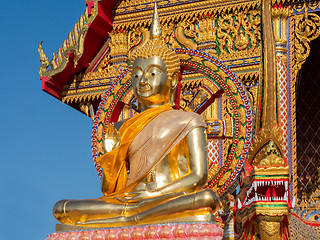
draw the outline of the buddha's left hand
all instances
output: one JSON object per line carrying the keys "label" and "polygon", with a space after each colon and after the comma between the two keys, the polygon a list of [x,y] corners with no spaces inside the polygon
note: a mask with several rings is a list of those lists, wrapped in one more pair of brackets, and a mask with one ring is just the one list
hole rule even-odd
{"label": "buddha's left hand", "polygon": [[138,202],[144,199],[146,199],[158,197],[162,196],[171,197],[177,196],[182,194],[184,193],[179,192],[164,194],[159,190],[140,190],[133,192],[129,193],[125,193],[123,198],[116,198],[119,200],[123,202]]}
{"label": "buddha's left hand", "polygon": [[125,193],[123,198],[119,199],[120,201],[129,202],[136,202],[141,200],[144,199],[157,197],[162,195],[161,191],[157,190],[140,190],[133,192],[129,193]]}

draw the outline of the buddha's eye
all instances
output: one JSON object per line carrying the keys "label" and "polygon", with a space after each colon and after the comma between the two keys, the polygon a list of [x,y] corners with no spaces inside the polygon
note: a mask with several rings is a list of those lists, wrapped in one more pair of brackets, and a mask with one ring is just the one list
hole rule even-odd
{"label": "buddha's eye", "polygon": [[157,68],[154,68],[150,70],[150,74],[151,76],[155,76],[161,73],[161,70]]}
{"label": "buddha's eye", "polygon": [[138,78],[142,75],[141,74],[140,72],[136,70],[136,72],[135,70],[132,74],[133,78],[137,79]]}

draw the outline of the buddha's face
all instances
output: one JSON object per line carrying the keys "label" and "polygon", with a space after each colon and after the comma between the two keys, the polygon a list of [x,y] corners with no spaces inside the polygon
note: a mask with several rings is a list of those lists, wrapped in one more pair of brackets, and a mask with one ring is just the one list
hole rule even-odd
{"label": "buddha's face", "polygon": [[167,69],[165,63],[159,56],[155,56],[145,59],[139,58],[134,61],[132,71],[132,80],[133,90],[135,95],[137,99],[139,99],[143,106],[146,107],[153,105],[157,105],[168,102],[168,100],[170,85],[168,78]]}

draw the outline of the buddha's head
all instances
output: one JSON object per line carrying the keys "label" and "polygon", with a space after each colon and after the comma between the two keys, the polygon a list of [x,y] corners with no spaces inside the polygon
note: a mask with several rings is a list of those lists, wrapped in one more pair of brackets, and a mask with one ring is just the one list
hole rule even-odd
{"label": "buddha's head", "polygon": [[168,103],[174,106],[174,102],[177,84],[179,79],[180,63],[179,59],[176,53],[166,45],[162,37],[159,19],[157,9],[155,4],[154,14],[150,32],[150,38],[146,44],[143,47],[139,48],[133,52],[130,59],[132,66],[132,82],[134,94],[141,104],[144,109]]}

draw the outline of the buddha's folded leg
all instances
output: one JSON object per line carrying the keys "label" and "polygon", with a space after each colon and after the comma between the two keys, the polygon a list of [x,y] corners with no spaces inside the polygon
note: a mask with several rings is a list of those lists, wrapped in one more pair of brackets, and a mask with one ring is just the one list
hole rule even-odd
{"label": "buddha's folded leg", "polygon": [[153,207],[167,200],[176,196],[183,195],[183,193],[174,193],[170,194],[164,195],[158,197],[145,199],[136,202],[126,201],[123,195],[119,196],[116,195],[112,196],[105,196],[98,199],[76,200],[62,200],[56,203],[53,210],[54,217],[60,222],[64,224],[85,224],[88,222],[100,222],[102,221],[109,222],[113,220],[107,221],[105,219],[112,219],[116,217],[133,215],[137,213]]}
{"label": "buddha's folded leg", "polygon": [[218,209],[220,200],[217,194],[213,190],[209,189],[205,189],[197,192],[191,193],[174,198],[160,204],[144,212],[139,213],[133,216],[132,217],[134,222],[138,223],[141,222],[147,222],[153,219],[160,218],[165,216],[169,216],[173,214],[181,213],[187,211],[191,211],[203,209],[208,208],[214,212]]}
{"label": "buddha's folded leg", "polygon": [[77,222],[85,222],[92,219],[103,218],[107,216],[113,217],[116,216],[120,216],[123,210],[124,206],[121,202],[111,198],[109,202],[104,201],[100,199],[88,199],[86,200],[62,200],[56,203],[53,210],[53,214],[56,219],[62,223],[67,224],[74,224]]}
{"label": "buddha's folded leg", "polygon": [[[162,198],[147,199],[143,200],[137,204],[128,204],[126,207],[126,211],[127,215],[118,215],[118,217],[103,218],[94,220],[90,220],[85,223],[85,225],[98,225],[111,224],[117,222],[121,222],[129,224],[136,224],[140,223],[151,222],[156,219],[163,218],[170,215],[184,212],[202,209],[211,209],[214,213],[219,206],[220,199],[214,191],[210,189],[206,189],[197,192],[186,194],[181,193],[177,196],[170,198]],[[81,225],[81,222],[77,222],[77,225]],[[136,209],[139,213],[134,213]]]}

